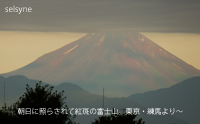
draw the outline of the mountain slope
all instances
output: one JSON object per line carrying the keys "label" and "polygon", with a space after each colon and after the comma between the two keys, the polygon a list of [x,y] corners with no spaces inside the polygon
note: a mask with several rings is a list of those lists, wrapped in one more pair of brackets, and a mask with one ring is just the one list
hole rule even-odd
{"label": "mountain slope", "polygon": [[[147,108],[144,107],[140,105],[135,102],[128,99],[124,97],[118,98],[117,97],[113,98],[105,97],[104,100],[104,109],[107,109],[107,107],[110,111],[113,107],[114,108],[118,109],[120,113],[126,113],[126,109],[124,108],[139,108],[140,110],[140,115],[138,115],[137,119],[141,118],[147,123],[152,124],[150,123],[159,124],[169,124],[173,123],[182,124],[187,124],[186,122],[173,116],[169,115],[165,115],[161,116],[159,115],[155,116],[147,115]],[[67,97],[66,102],[67,103],[69,107],[76,108],[90,108],[88,109],[95,108],[102,108],[102,102],[103,100],[102,95],[100,95],[92,94],[76,85],[69,83],[63,83],[59,85],[54,88],[60,91],[64,89],[65,91],[65,96]],[[84,124],[89,124],[91,120],[93,120],[99,116],[96,115],[77,115],[76,121],[81,123]],[[141,112],[144,110],[146,112]],[[121,109],[125,109],[124,111]],[[104,113],[106,113],[105,110]]]}
{"label": "mountain slope", "polygon": [[14,75],[23,75],[31,79],[41,80],[56,85],[65,82],[70,82],[78,85],[91,92],[99,94],[102,87],[106,87],[108,96],[126,96],[135,93],[139,93],[151,90],[168,87],[190,77],[196,76],[200,76],[200,71],[171,54],[139,33],[131,32],[115,32],[111,33],[92,33],[59,49],[44,55],[28,65],[22,68],[9,73],[1,74],[6,77]]}
{"label": "mountain slope", "polygon": [[154,91],[150,91],[145,93],[139,94],[134,94],[128,97],[130,99],[134,101],[135,101],[143,106],[147,107],[151,107],[170,108],[174,108],[178,110],[183,110],[183,113],[179,114],[179,113],[174,115],[174,116],[184,120],[192,124],[195,124],[200,123],[200,117],[199,119],[200,113],[200,88],[200,77],[194,77],[172,86],[169,88],[161,89]]}
{"label": "mountain slope", "polygon": [[[31,80],[26,77],[21,75],[16,75],[18,76],[12,76],[5,78],[1,76],[0,77],[0,96],[1,94],[0,99],[0,106],[3,106],[4,102],[4,81],[5,83],[5,100],[8,106],[12,105],[12,103],[17,101],[21,95],[25,92],[26,84],[29,84],[29,86],[34,87],[36,83],[40,82],[36,80]],[[45,84],[44,82],[43,84]]]}

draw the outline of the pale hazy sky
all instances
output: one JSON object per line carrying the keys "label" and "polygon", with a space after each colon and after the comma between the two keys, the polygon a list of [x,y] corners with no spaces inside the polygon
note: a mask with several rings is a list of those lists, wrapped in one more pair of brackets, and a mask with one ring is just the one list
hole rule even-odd
{"label": "pale hazy sky", "polygon": [[[12,31],[8,32],[4,31],[1,31],[0,34],[0,55],[1,59],[0,64],[0,74],[3,73],[9,72],[24,66],[32,62],[44,54],[50,52],[59,48],[86,35],[86,33],[75,33],[53,32],[22,32]],[[198,69],[200,69],[200,59],[199,55],[200,51],[199,46],[200,48],[200,34],[177,33],[147,33],[143,32],[142,34],[143,34],[156,43],[165,49],[186,62],[192,65]]]}
{"label": "pale hazy sky", "polygon": [[70,42],[78,39],[87,34],[81,33],[74,33],[54,32],[49,33],[41,32],[10,32],[12,31],[6,32],[0,31],[0,55],[1,59],[0,64],[0,73],[3,73],[15,70],[28,64],[32,62],[44,54],[50,52],[59,48],[69,43]]}

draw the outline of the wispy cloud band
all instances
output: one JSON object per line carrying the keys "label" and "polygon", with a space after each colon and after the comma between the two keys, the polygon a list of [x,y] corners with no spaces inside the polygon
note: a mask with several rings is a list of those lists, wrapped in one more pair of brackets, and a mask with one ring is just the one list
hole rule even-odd
{"label": "wispy cloud band", "polygon": [[[35,31],[58,31],[81,32],[91,32],[112,31],[127,30],[143,32],[181,32],[200,33],[200,15],[199,17],[200,9],[200,0],[175,0],[177,1],[171,0],[55,0],[57,1],[51,0],[28,0],[10,0],[1,2],[0,7],[1,8],[0,13],[1,20],[0,23],[0,30],[12,30]],[[14,13],[5,13],[5,7],[12,7],[13,5],[21,7],[24,6],[33,8],[32,13],[24,13],[20,14]]]}

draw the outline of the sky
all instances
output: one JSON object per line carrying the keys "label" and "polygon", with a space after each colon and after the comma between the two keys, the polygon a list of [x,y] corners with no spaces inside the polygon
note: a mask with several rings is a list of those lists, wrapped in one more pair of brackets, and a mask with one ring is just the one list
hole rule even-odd
{"label": "sky", "polygon": [[[17,69],[26,65],[33,61],[44,54],[57,49],[60,47],[80,38],[88,33],[95,32],[126,31],[135,31],[140,32],[159,45],[179,58],[199,69],[200,69],[200,57],[197,56],[200,52],[199,48],[200,44],[200,1],[198,0],[140,0],[55,0],[0,0],[0,55],[1,59],[0,64],[0,73],[8,72]],[[5,12],[5,7],[31,7],[33,12],[27,13],[22,13],[20,14],[12,12],[12,13]]]}

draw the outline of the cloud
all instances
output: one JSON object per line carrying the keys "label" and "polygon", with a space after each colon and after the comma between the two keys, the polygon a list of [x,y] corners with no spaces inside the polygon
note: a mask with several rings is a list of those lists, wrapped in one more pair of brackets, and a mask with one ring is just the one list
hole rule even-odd
{"label": "cloud", "polygon": [[[28,0],[10,0],[8,1],[4,1],[0,6],[0,16],[4,19],[1,19],[0,26],[0,30],[12,30],[35,31],[57,31],[80,32],[85,32],[83,33],[91,32],[112,31],[127,30],[143,32],[191,32],[200,33],[200,15],[199,17],[200,9],[200,0],[175,0],[132,0],[56,0],[58,1],[50,0]],[[5,13],[4,8],[13,6],[13,5],[21,7],[23,6],[28,7],[33,7],[33,13],[24,13],[20,14],[14,13]]]}

